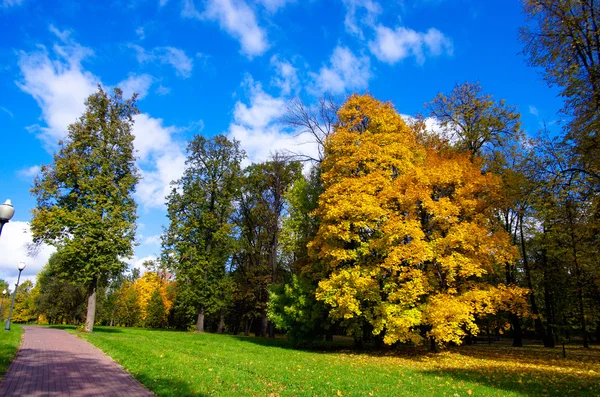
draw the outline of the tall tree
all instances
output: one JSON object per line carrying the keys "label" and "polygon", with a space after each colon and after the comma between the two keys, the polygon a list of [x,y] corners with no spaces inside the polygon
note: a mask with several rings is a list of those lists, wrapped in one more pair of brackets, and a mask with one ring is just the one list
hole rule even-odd
{"label": "tall tree", "polygon": [[178,290],[178,300],[195,312],[197,330],[203,333],[205,316],[222,315],[228,301],[226,294],[226,267],[233,253],[233,227],[231,219],[234,208],[234,200],[238,192],[241,174],[240,162],[245,156],[237,141],[230,142],[223,134],[209,139],[196,135],[188,145],[187,152],[186,168],[181,179],[173,183],[173,191],[168,197],[168,216],[170,223],[163,237],[163,257],[165,262],[174,269]]}
{"label": "tall tree", "polygon": [[511,139],[520,132],[520,116],[514,107],[508,106],[503,99],[496,103],[491,96],[484,93],[479,83],[472,84],[467,82],[461,85],[456,85],[453,91],[449,95],[439,94],[433,101],[426,105],[431,114],[439,123],[447,139],[459,150],[469,152],[472,156],[491,155],[494,148],[504,145],[506,141]]}
{"label": "tall tree", "polygon": [[[246,170],[241,192],[238,210],[236,216],[236,222],[240,232],[240,245],[236,260],[239,296],[252,297],[253,308],[257,313],[261,320],[259,335],[266,336],[268,325],[267,311],[268,293],[268,286],[272,283],[282,281],[280,275],[280,264],[278,253],[280,248],[281,218],[285,209],[285,195],[301,174],[301,164],[296,161],[290,161],[280,154],[275,154],[272,159],[266,162],[249,166]],[[274,331],[271,327],[271,337]]]}
{"label": "tall tree", "polygon": [[136,204],[132,196],[139,178],[135,163],[132,128],[134,115],[140,113],[135,104],[136,96],[124,101],[121,89],[116,88],[111,96],[100,87],[97,92],[89,96],[86,102],[86,110],[79,120],[68,127],[67,139],[59,142],[59,149],[52,164],[43,166],[39,177],[35,179],[31,192],[37,198],[37,207],[33,209],[31,225],[34,242],[39,243],[43,242],[58,247],[65,258],[62,273],[87,284],[87,311],[85,331],[92,332],[95,320],[97,284],[112,274],[121,272],[127,265],[120,258],[132,256],[136,225]]}
{"label": "tall tree", "polygon": [[551,85],[558,86],[565,101],[563,112],[570,118],[566,127],[568,141],[572,142],[577,155],[571,169],[583,172],[596,180],[596,186],[600,185],[600,137],[598,133],[600,124],[600,2],[593,0],[524,0],[524,11],[529,21],[529,25],[521,29],[521,39],[525,46],[524,51],[531,65],[543,68],[546,81]]}
{"label": "tall tree", "polygon": [[319,230],[310,247],[313,257],[327,263],[329,276],[320,282],[316,297],[330,306],[330,317],[341,321],[358,340],[368,332],[383,336],[383,341],[390,344],[399,341],[422,342],[421,330],[428,329],[426,334],[437,346],[449,342],[460,343],[467,332],[477,333],[476,316],[490,314],[502,309],[514,311],[522,309],[524,291],[514,286],[492,283],[488,279],[500,272],[504,263],[513,260],[516,253],[505,232],[491,222],[499,203],[501,182],[492,173],[482,174],[478,163],[473,163],[469,154],[432,150],[422,146],[391,105],[382,103],[369,96],[351,96],[339,112],[340,122],[328,140],[323,168],[324,193],[320,197],[318,212],[322,218]]}

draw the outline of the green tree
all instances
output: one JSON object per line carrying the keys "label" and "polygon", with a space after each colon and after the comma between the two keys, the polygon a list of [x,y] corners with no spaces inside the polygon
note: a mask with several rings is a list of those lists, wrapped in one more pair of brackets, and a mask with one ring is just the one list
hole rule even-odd
{"label": "green tree", "polygon": [[80,283],[67,281],[59,272],[59,269],[67,266],[61,263],[63,259],[59,251],[51,256],[48,262],[38,274],[36,286],[39,288],[39,294],[36,299],[37,309],[39,313],[44,315],[50,324],[60,324],[64,322],[71,324],[77,324],[85,318],[85,304],[86,290],[85,286]]}
{"label": "green tree", "polygon": [[[288,191],[301,174],[301,164],[297,161],[291,161],[277,153],[272,159],[264,163],[254,164],[246,168],[237,213],[235,217],[240,237],[238,251],[236,257],[236,296],[238,301],[248,307],[244,314],[253,313],[252,317],[260,317],[259,335],[266,336],[268,328],[267,305],[269,284],[282,282],[282,271],[279,256],[281,228],[281,218],[286,208],[285,197]],[[272,326],[269,333],[274,337],[274,330]]]}
{"label": "green tree", "polygon": [[152,328],[164,328],[167,324],[167,318],[166,307],[164,303],[163,298],[160,292],[159,287],[153,292],[149,301],[146,308],[146,313],[145,326]]}
{"label": "green tree", "polygon": [[87,312],[85,330],[91,332],[95,323],[96,297],[98,284],[111,275],[121,272],[127,266],[120,258],[132,256],[136,224],[136,204],[132,195],[139,178],[135,163],[132,128],[134,115],[140,112],[135,105],[136,96],[128,100],[123,99],[121,91],[117,87],[111,97],[100,86],[97,92],[89,96],[86,102],[86,111],[77,121],[69,126],[67,138],[59,143],[59,149],[52,164],[43,166],[39,177],[35,179],[31,192],[37,200],[37,207],[32,210],[31,226],[34,242],[50,244],[60,249],[66,266],[61,272],[85,284],[87,289]]}
{"label": "green tree", "polygon": [[449,95],[439,94],[433,101],[426,105],[431,114],[440,124],[445,136],[458,150],[467,152],[474,156],[490,156],[496,147],[505,145],[506,141],[512,139],[520,133],[520,116],[514,107],[508,106],[503,99],[496,103],[491,96],[484,93],[479,83],[472,84],[467,82],[461,85],[456,85],[453,91]]}
{"label": "green tree", "polygon": [[188,145],[187,152],[186,168],[181,179],[173,183],[173,189],[167,200],[169,226],[163,237],[163,260],[174,270],[178,289],[178,306],[183,304],[195,312],[197,330],[203,333],[205,316],[223,315],[229,299],[226,295],[226,267],[230,261],[233,251],[233,227],[231,218],[234,208],[233,203],[239,188],[241,173],[240,163],[245,155],[237,141],[230,142],[223,134],[209,139],[196,135]]}

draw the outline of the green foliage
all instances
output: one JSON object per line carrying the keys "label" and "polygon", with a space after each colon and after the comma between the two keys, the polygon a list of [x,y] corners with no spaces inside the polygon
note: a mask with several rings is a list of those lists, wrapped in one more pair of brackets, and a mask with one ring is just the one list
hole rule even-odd
{"label": "green foliage", "polygon": [[271,160],[264,163],[251,165],[245,169],[239,202],[235,220],[239,233],[239,241],[235,260],[236,270],[234,274],[235,287],[234,298],[236,307],[244,307],[242,317],[251,321],[258,316],[261,320],[260,334],[265,335],[267,330],[267,314],[268,288],[270,284],[282,280],[283,273],[278,255],[280,246],[281,225],[280,219],[286,209],[285,197],[288,191],[301,176],[301,164],[296,161],[290,161],[277,154]]}
{"label": "green foliage", "polygon": [[491,95],[484,94],[482,88],[478,83],[472,84],[467,82],[461,85],[456,85],[453,91],[450,95],[439,94],[431,103],[427,104],[428,109],[433,117],[440,123],[444,133],[444,137],[450,141],[458,150],[468,152],[473,156],[486,154],[491,155],[497,148],[505,145],[506,141],[515,137],[520,131],[520,116],[515,107],[508,106],[504,100],[495,103]]}
{"label": "green foliage", "polygon": [[36,286],[39,288],[39,294],[36,298],[37,311],[44,316],[49,324],[77,324],[82,322],[85,317],[85,308],[86,288],[81,282],[74,282],[64,279],[58,269],[64,268],[65,264],[59,263],[64,260],[59,251],[52,255],[44,268],[38,273]]}
{"label": "green foliage", "polygon": [[[86,111],[77,121],[69,126],[66,140],[60,142],[52,164],[42,166],[40,176],[35,179],[31,192],[37,201],[37,207],[32,210],[31,229],[35,243],[46,243],[59,248],[64,259],[58,272],[72,280],[77,280],[87,284],[89,296],[94,296],[98,282],[122,271],[126,267],[120,258],[133,255],[132,245],[135,238],[136,204],[133,198],[133,193],[139,178],[134,156],[132,127],[134,114],[140,113],[135,105],[135,97],[125,101],[119,88],[110,97],[100,86],[97,92],[89,96],[86,102]],[[88,307],[87,330],[91,331],[94,321],[96,303],[92,300],[92,305]]]}
{"label": "green foliage", "polygon": [[152,328],[164,328],[167,324],[167,317],[166,308],[161,294],[159,289],[157,287],[154,291],[147,305],[146,310],[146,315],[145,326]]}
{"label": "green foliage", "polygon": [[[188,144],[186,166],[183,177],[173,184],[173,192],[169,195],[167,205],[170,224],[163,238],[163,258],[165,263],[174,270],[178,283],[178,306],[183,305],[199,314],[210,316],[218,314],[227,306],[229,299],[225,285],[226,267],[231,258],[233,247],[233,226],[230,218],[233,211],[233,201],[239,188],[241,170],[240,163],[245,155],[237,141],[232,142],[222,135],[207,139],[198,135]],[[199,315],[197,327],[200,332],[204,329],[203,320]]]}
{"label": "green foliage", "polygon": [[327,317],[327,311],[323,303],[316,300],[315,295],[316,285],[305,278],[293,275],[291,281],[288,283],[278,285],[273,283],[269,290],[268,315],[270,320],[275,324],[278,329],[285,331],[294,345],[303,345],[324,336],[329,327]]}

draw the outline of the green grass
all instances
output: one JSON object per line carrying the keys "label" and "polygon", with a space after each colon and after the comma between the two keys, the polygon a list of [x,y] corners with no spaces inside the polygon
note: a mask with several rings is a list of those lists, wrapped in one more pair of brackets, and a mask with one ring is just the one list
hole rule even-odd
{"label": "green grass", "polygon": [[4,376],[11,362],[15,357],[22,338],[23,330],[19,324],[11,323],[11,331],[0,330],[0,379]]}
{"label": "green grass", "polygon": [[285,340],[273,340],[222,335],[125,328],[96,327],[93,333],[79,335],[109,354],[142,383],[159,396],[233,396],[244,395],[267,396],[492,396],[541,396],[600,395],[600,350],[596,348],[588,350],[570,347],[567,360],[561,357],[560,349],[545,349],[537,346],[520,349],[502,346],[479,346],[454,349],[435,355],[414,348],[398,352],[371,352],[355,353],[350,350],[337,350],[305,351],[292,349]]}

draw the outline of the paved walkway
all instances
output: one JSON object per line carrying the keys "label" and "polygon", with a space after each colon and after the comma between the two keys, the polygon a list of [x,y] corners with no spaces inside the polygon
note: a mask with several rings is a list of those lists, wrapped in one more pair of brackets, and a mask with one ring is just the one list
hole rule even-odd
{"label": "paved walkway", "polygon": [[39,327],[23,327],[25,331],[23,342],[16,358],[12,363],[0,387],[0,397],[17,396],[72,396],[141,397],[154,395],[138,383],[131,375],[105,354],[87,342],[61,330]]}

